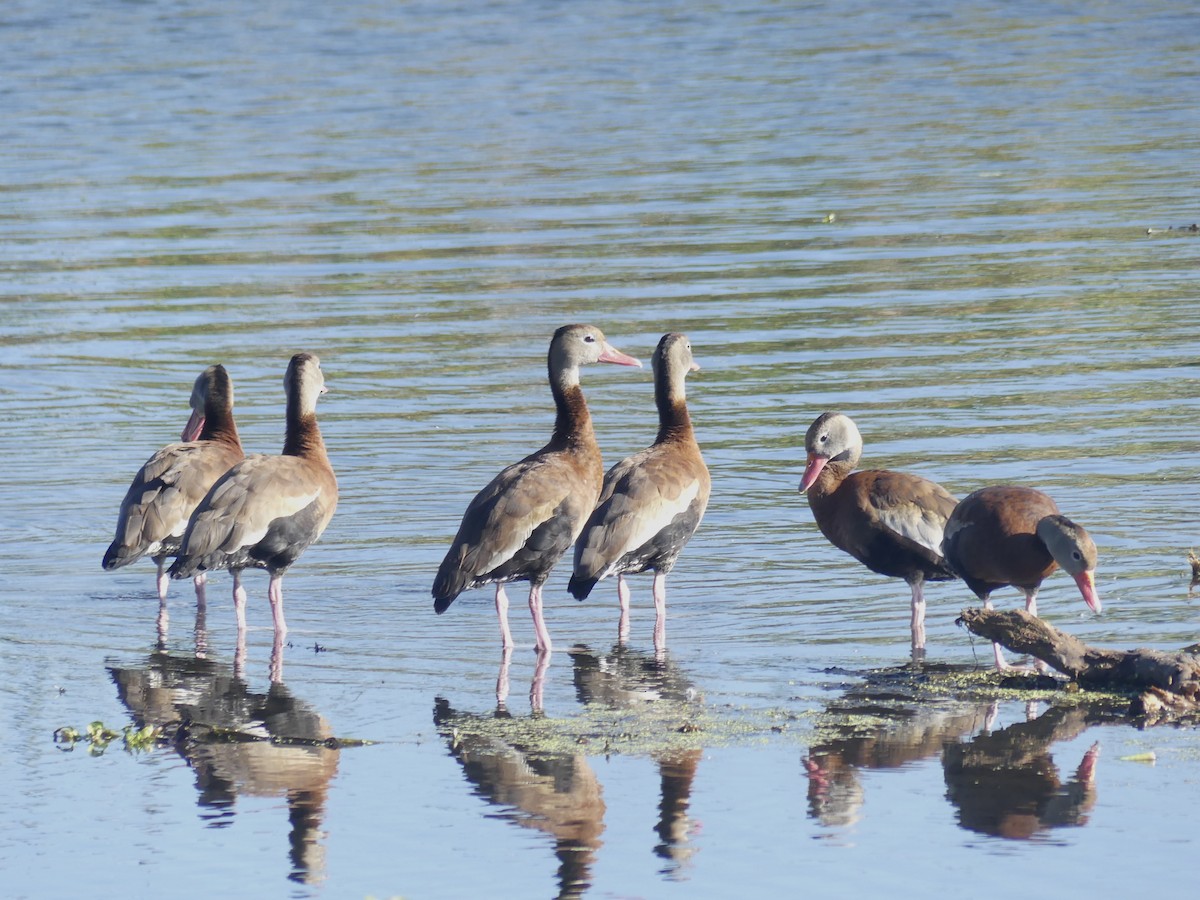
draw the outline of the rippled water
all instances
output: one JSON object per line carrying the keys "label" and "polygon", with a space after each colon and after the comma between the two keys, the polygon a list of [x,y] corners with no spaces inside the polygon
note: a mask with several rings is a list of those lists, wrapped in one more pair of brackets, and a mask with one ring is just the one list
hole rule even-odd
{"label": "rippled water", "polygon": [[[1125,727],[1024,704],[931,704],[908,725],[843,739],[820,728],[825,713],[855,706],[865,670],[907,661],[907,591],[827,546],[797,490],[806,425],[829,407],[852,414],[866,438],[864,464],[918,471],[958,493],[1008,480],[1045,488],[1097,538],[1104,616],[1091,617],[1062,575],[1046,583],[1041,613],[1091,643],[1174,648],[1197,640],[1185,555],[1196,539],[1200,238],[1183,228],[1195,221],[1196,12],[1176,4],[1012,4],[362,3],[345,4],[10,3],[0,27],[9,76],[0,92],[0,419],[0,706],[3,893],[43,897],[144,886],[253,896],[728,896],[752,884],[765,892],[922,897],[930,888],[1057,895],[1059,887],[1184,890],[1200,768],[1192,732]],[[478,590],[435,618],[428,587],[468,499],[500,467],[542,444],[553,420],[544,367],[548,335],[571,320],[598,323],[616,346],[646,360],[663,331],[687,331],[703,369],[689,380],[690,406],[714,482],[708,516],[670,579],[669,659],[653,660],[648,579],[635,579],[632,646],[615,652],[615,590],[605,583],[585,605],[568,598],[562,566],[548,584],[548,623],[559,647],[544,675],[544,715],[531,717],[532,628],[517,614],[506,719],[494,716],[500,656],[489,592]],[[274,685],[264,575],[250,575],[249,642],[239,657],[226,576],[215,576],[201,623],[186,585],[172,586],[170,632],[157,652],[152,566],[100,572],[119,502],[137,466],[182,428],[191,381],[211,361],[230,369],[245,447],[277,453],[282,437],[282,369],[297,349],[319,352],[331,389],[319,411],[342,493],[334,523],[285,580],[290,631]],[[597,366],[583,374],[607,461],[644,447],[656,432],[648,372]],[[155,751],[60,752],[54,729],[104,724],[219,723],[277,742],[215,742],[196,730]],[[954,666],[986,665],[991,654],[952,623],[971,596],[958,584],[930,588],[929,660]],[[1027,750],[1019,787],[984,777],[1007,735]],[[372,746],[324,746],[327,736],[373,741]],[[1154,749],[1156,766],[1121,760]]]}

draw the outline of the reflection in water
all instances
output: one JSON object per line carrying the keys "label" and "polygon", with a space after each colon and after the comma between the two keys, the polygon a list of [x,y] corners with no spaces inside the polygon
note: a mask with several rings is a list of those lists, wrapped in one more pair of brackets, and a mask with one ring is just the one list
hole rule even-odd
{"label": "reflection in water", "polygon": [[554,838],[558,867],[559,897],[579,897],[592,884],[591,870],[601,843],[605,807],[599,782],[583,753],[541,751],[525,742],[513,740],[502,730],[490,726],[498,720],[512,718],[501,708],[489,717],[455,711],[444,698],[435,698],[434,723],[448,740],[450,752],[460,763],[468,780],[476,787],[476,793],[494,805],[506,808],[504,817],[522,826],[544,832]]}
{"label": "reflection in water", "polygon": [[[830,737],[811,747],[804,763],[808,778],[809,816],[830,827],[848,827],[859,820],[866,795],[858,771],[865,769],[897,769],[909,763],[938,755],[945,743],[983,727],[996,710],[993,703],[918,704],[901,708],[883,705],[887,700],[875,698],[865,689],[854,691],[830,706],[825,716],[833,718],[835,725],[821,729]],[[869,728],[861,724],[867,717],[873,723]]]}
{"label": "reflection in water", "polygon": [[[546,663],[540,657],[531,692],[532,715],[526,719],[512,716],[501,697],[495,710],[484,715],[456,711],[445,698],[435,698],[433,720],[478,796],[503,809],[503,817],[521,826],[544,832],[553,838],[559,865],[557,876],[560,897],[580,897],[592,883],[592,872],[602,840],[606,807],[598,778],[581,747],[588,745],[596,734],[574,735],[542,716],[540,703]],[[662,656],[651,656],[620,646],[602,657],[579,645],[570,651],[577,697],[585,707],[584,729],[600,732],[605,726],[586,718],[586,710],[622,710],[630,715],[621,725],[624,732],[649,732],[656,749],[670,742],[662,735],[664,717],[686,728],[700,708],[693,686]],[[679,879],[694,849],[690,841],[697,829],[688,815],[692,787],[702,750],[671,748],[648,751],[660,771],[661,789],[654,853],[666,861],[662,875]],[[502,656],[501,679],[507,697],[508,655]]]}
{"label": "reflection in water", "polygon": [[1083,708],[1052,707],[1042,715],[992,733],[981,734],[966,743],[948,743],[944,750],[943,761],[948,799],[957,807],[959,824],[966,829],[1005,838],[1027,839],[1056,827],[1085,825],[1096,798],[1095,775],[1100,746],[1097,741],[1084,754],[1072,778],[1064,785],[1049,750],[1053,742],[1074,739],[1093,722]]}
{"label": "reflection in water", "polygon": [[[651,655],[634,650],[619,642],[607,656],[593,654],[586,646],[577,646],[571,650],[577,699],[585,705],[597,704],[609,709],[635,710],[646,703],[668,703],[684,711],[693,706],[699,712],[699,702],[695,688],[669,661],[665,653]],[[659,769],[661,784],[659,819],[655,829],[659,839],[654,852],[668,863],[661,873],[673,878],[683,878],[685,867],[695,850],[690,840],[697,828],[688,816],[692,786],[702,751],[696,747],[683,750],[672,749],[651,754]]]}
{"label": "reflection in water", "polygon": [[956,808],[959,825],[966,829],[1000,837],[1026,839],[1056,827],[1086,824],[1088,813],[1095,802],[1095,779],[1099,742],[1086,751],[1072,778],[1064,785],[1048,749],[1054,742],[1074,739],[1092,725],[1107,719],[1106,711],[1085,707],[1054,706],[1038,717],[1035,702],[1026,706],[1026,720],[993,732],[1000,707],[999,700],[938,702],[911,690],[919,681],[906,682],[900,673],[883,673],[829,705],[820,731],[829,736],[812,747],[804,762],[808,780],[809,816],[832,828],[846,828],[859,820],[866,793],[858,771],[865,769],[890,769],[941,754],[949,802]]}
{"label": "reflection in water", "polygon": [[[289,834],[292,881],[319,883],[325,874],[322,822],[330,782],[337,770],[339,753],[326,720],[294,697],[282,681],[274,678],[265,694],[252,692],[239,673],[228,665],[206,657],[203,640],[198,640],[196,654],[172,654],[160,648],[138,665],[108,668],[119,695],[138,727],[160,726],[173,736],[173,747],[195,772],[198,803],[211,828],[230,824],[237,796],[286,797],[291,828]],[[203,611],[198,614],[197,637],[203,634]],[[278,645],[272,659],[272,671],[278,671]]]}

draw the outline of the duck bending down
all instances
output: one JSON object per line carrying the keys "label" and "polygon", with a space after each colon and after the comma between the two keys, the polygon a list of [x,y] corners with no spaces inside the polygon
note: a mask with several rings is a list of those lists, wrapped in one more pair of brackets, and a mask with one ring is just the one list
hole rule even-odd
{"label": "duck bending down", "polygon": [[317,355],[300,352],[291,358],[284,380],[287,399],[285,441],[281,455],[251,455],[233,467],[215,483],[191,517],[178,557],[169,570],[173,579],[212,569],[229,569],[234,579],[233,597],[239,632],[244,631],[246,593],[239,578],[245,568],[265,568],[270,576],[268,592],[277,637],[287,632],[283,611],[282,580],[284,573],[325,530],[337,506],[338,488],[316,418],[316,399],[327,390]]}
{"label": "duck bending down", "polygon": [[575,545],[574,571],[567,588],[579,600],[585,599],[599,581],[616,574],[620,617],[617,640],[624,642],[628,636],[630,591],[624,576],[654,570],[652,590],[656,613],[654,643],[657,650],[665,649],[666,579],[684,546],[698,528],[709,500],[711,480],[696,440],[686,404],[685,379],[688,372],[698,371],[687,336],[670,332],[662,337],[652,358],[659,429],[654,445],[619,462],[606,473],[598,503]]}
{"label": "duck bending down", "polygon": [[[213,365],[206,368],[195,380],[190,401],[192,413],[179,442],[166,445],[151,456],[134,476],[120,507],[115,535],[102,560],[103,570],[113,570],[130,564],[148,554],[158,569],[156,585],[160,604],[165,604],[169,580],[166,573],[166,560],[179,550],[190,516],[216,480],[244,457],[232,411],[234,399],[233,383],[222,365]],[[201,573],[194,578],[198,601],[204,601],[205,575]]]}
{"label": "duck bending down", "polygon": [[807,493],[812,513],[821,532],[833,544],[876,573],[904,579],[911,589],[911,632],[914,657],[923,654],[925,643],[925,601],[923,591],[925,582],[951,580],[956,577],[941,552],[943,529],[957,501],[950,493],[933,481],[911,474],[887,470],[853,471],[862,454],[862,438],[853,420],[839,412],[825,412],[814,421],[806,433],[807,464],[798,490]]}
{"label": "duck bending down", "polygon": [[[993,608],[989,597],[996,588],[1011,585],[1025,592],[1027,611],[1037,616],[1037,595],[1043,580],[1060,566],[1074,579],[1085,602],[1095,612],[1101,612],[1101,603],[1095,587],[1094,572],[1097,562],[1097,552],[1094,542],[1084,528],[1061,515],[1054,500],[1041,491],[1026,487],[1006,485],[985,487],[970,494],[959,503],[947,521],[944,534],[943,551],[949,564],[988,609]],[[997,669],[1007,668],[999,645],[993,644]]]}
{"label": "duck bending down", "polygon": [[599,329],[591,325],[568,325],[555,331],[548,353],[549,381],[557,412],[553,435],[544,447],[498,473],[470,502],[451,546],[439,568],[432,586],[435,612],[442,614],[463,590],[495,583],[495,601],[503,646],[508,649],[513,643],[507,617],[508,601],[504,585],[512,581],[530,581],[529,603],[539,652],[551,651],[552,643],[542,613],[542,588],[553,566],[576,539],[599,494],[604,473],[588,407],[580,385],[579,370],[582,365],[599,362],[641,367],[640,361],[613,348]]}

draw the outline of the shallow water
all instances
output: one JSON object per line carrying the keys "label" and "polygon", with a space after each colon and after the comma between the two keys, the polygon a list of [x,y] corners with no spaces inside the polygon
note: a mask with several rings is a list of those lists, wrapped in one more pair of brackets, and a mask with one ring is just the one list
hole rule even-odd
{"label": "shallow water", "polygon": [[[0,706],[3,893],[24,898],[180,884],[184,893],[268,896],[725,896],[745,890],[919,897],[932,887],[1049,896],[1061,887],[1183,891],[1200,777],[1195,733],[1075,719],[1050,705],[933,703],[848,745],[830,736],[824,715],[854,703],[866,671],[908,660],[907,587],[867,572],[823,542],[797,489],[806,425],[828,407],[852,414],[865,435],[864,463],[920,472],[959,494],[1009,480],[1044,488],[1097,539],[1104,615],[1091,616],[1061,574],[1040,595],[1043,616],[1094,644],[1175,648],[1197,640],[1185,555],[1195,540],[1199,236],[1180,228],[1195,221],[1195,12],[1174,5],[807,4],[803,5],[363,3],[316,9],[304,4],[75,3],[69,13],[10,3],[0,35],[11,78],[1,92],[0,263]],[[532,628],[517,614],[505,718],[495,716],[500,654],[489,592],[475,591],[434,617],[428,586],[467,502],[498,468],[542,444],[553,420],[544,371],[548,335],[568,321],[591,321],[645,362],[663,331],[688,332],[703,369],[689,379],[690,407],[714,482],[709,514],[670,579],[669,658],[653,660],[648,579],[635,579],[631,647],[615,652],[615,590],[606,583],[583,605],[569,598],[561,565],[546,589],[557,650],[542,676],[542,712],[531,716]],[[282,435],[282,369],[296,349],[319,352],[330,387],[319,413],[342,491],[337,516],[285,581],[290,630],[275,684],[264,575],[251,575],[248,644],[239,655],[225,575],[214,575],[202,623],[187,585],[173,585],[167,634],[159,645],[151,564],[103,574],[98,566],[129,478],[152,451],[179,434],[193,377],[212,361],[230,369],[244,446],[277,453]],[[655,434],[649,372],[594,366],[583,380],[607,462],[643,447]],[[60,750],[54,729],[184,719],[301,741],[214,743],[194,734],[148,752]],[[952,624],[970,597],[959,584],[929,588],[929,660],[959,667],[986,666],[991,650]],[[988,787],[988,753],[1015,755],[1019,773]],[[326,736],[372,741],[371,746],[317,746]]]}

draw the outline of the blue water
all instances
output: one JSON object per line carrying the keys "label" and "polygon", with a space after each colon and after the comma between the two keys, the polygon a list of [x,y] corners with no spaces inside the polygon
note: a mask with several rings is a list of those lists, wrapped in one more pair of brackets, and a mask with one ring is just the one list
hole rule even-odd
{"label": "blue water", "polygon": [[[728,896],[735,893],[1060,895],[1187,891],[1200,750],[1193,731],[1090,721],[1055,728],[1056,703],[904,703],[864,727],[869,747],[834,744],[827,726],[872,670],[908,661],[907,587],[871,574],[824,542],[798,492],[805,428],[824,409],[847,411],[865,435],[864,464],[919,472],[960,495],[986,483],[1018,482],[1045,489],[1097,539],[1103,616],[1092,616],[1061,574],[1044,585],[1041,614],[1092,644],[1178,648],[1197,639],[1186,554],[1196,540],[1198,448],[1195,164],[1196,12],[1176,4],[1014,4],[358,3],[344,4],[9,3],[0,26],[8,76],[0,90],[0,662],[0,860],[5,896],[45,898],[141,890],[251,897]],[[584,605],[569,598],[561,565],[546,588],[556,647],[534,715],[532,631],[515,586],[507,718],[495,716],[501,657],[489,592],[476,591],[435,617],[428,587],[468,500],[502,466],[541,446],[553,422],[544,355],[555,326],[595,322],[618,348],[647,360],[662,332],[686,331],[703,368],[689,379],[689,404],[714,484],[709,512],[669,580],[668,660],[653,660],[649,579],[635,579],[631,646],[617,654],[615,588],[604,583]],[[250,635],[239,655],[226,575],[214,575],[201,624],[188,585],[173,584],[166,633],[159,636],[150,563],[106,574],[98,566],[132,473],[183,426],[191,380],[213,361],[230,369],[246,449],[279,452],[285,363],[300,348],[319,352],[330,388],[318,410],[342,495],[332,526],[284,580],[290,630],[274,685],[264,575],[248,574]],[[643,448],[656,432],[649,372],[600,366],[583,373],[606,462]],[[991,650],[953,624],[972,597],[958,584],[929,588],[929,661],[965,668],[988,665]],[[1013,781],[971,797],[950,786],[948,743],[986,749],[994,734],[1017,739]],[[55,745],[56,728],[166,723],[176,743],[141,752]],[[213,742],[175,730],[182,720],[278,741]],[[826,794],[805,763],[835,751],[842,762]],[[599,695],[583,678],[596,669],[612,676]]]}

